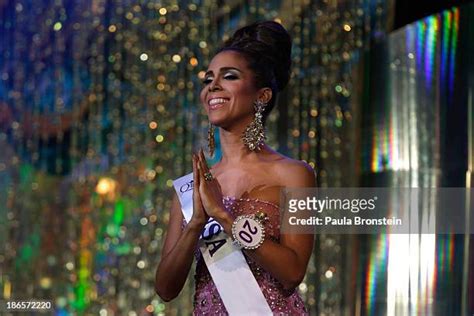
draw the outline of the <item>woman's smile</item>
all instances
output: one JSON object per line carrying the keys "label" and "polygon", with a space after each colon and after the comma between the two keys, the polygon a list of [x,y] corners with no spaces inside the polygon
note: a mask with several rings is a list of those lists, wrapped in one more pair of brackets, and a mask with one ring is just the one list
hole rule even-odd
{"label": "woman's smile", "polygon": [[215,110],[221,108],[224,104],[228,102],[229,100],[228,98],[214,97],[213,97],[208,100],[209,111],[210,110]]}

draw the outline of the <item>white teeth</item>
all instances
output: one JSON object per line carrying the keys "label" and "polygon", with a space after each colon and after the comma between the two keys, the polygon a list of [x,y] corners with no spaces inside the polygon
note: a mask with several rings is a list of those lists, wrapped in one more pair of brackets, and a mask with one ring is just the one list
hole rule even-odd
{"label": "white teeth", "polygon": [[214,98],[209,101],[209,105],[211,106],[217,104],[221,104],[227,102],[228,100],[221,98]]}

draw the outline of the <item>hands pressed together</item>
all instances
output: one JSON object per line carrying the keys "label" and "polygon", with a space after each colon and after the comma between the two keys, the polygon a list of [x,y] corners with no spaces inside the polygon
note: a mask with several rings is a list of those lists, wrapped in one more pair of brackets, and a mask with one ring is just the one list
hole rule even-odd
{"label": "hands pressed together", "polygon": [[193,154],[193,178],[194,182],[193,191],[193,215],[191,221],[198,225],[204,226],[209,218],[212,217],[219,221],[219,218],[225,217],[227,214],[224,207],[222,199],[223,197],[221,187],[218,181],[211,175],[204,156],[202,148],[197,154]]}

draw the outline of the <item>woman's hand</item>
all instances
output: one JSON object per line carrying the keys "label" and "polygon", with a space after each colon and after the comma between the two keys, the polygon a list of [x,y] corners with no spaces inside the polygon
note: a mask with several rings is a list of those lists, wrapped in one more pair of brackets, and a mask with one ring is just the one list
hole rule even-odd
{"label": "woman's hand", "polygon": [[[202,149],[201,149],[198,155],[198,162],[197,166],[199,178],[199,192],[203,207],[208,216],[212,217],[218,220],[227,214],[224,207],[223,202],[223,197],[221,189],[219,182],[212,175],[210,180],[209,178],[210,172],[205,159]],[[206,180],[206,173],[208,177],[208,180]]]}
{"label": "woman's hand", "polygon": [[201,198],[199,190],[200,186],[199,165],[199,159],[197,155],[193,154],[192,158],[193,162],[193,214],[190,223],[194,224],[200,227],[204,227],[209,218],[204,209]]}

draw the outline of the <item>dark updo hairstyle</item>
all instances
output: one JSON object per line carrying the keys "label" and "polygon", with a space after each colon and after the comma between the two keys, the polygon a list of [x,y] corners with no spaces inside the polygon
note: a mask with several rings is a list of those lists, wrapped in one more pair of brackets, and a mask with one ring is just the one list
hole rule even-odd
{"label": "dark updo hairstyle", "polygon": [[290,36],[286,30],[281,24],[271,21],[263,21],[254,23],[237,30],[230,39],[225,42],[223,47],[219,49],[217,53],[230,50],[239,52],[247,58],[249,67],[255,74],[255,80],[257,88],[270,87],[272,90],[272,97],[265,109],[263,113],[264,122],[272,109],[273,109],[278,92],[285,88],[290,78],[291,54],[292,41]]}

